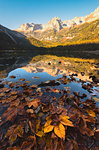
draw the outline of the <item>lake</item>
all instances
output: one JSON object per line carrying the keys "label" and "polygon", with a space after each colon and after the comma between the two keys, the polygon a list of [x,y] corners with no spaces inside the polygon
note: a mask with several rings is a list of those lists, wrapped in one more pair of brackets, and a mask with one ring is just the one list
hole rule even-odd
{"label": "lake", "polygon": [[[56,139],[62,142],[61,140],[65,138],[65,130],[67,135],[70,139],[78,137],[82,137],[86,138],[87,144],[89,141],[89,148],[94,138],[94,128],[98,129],[98,125],[97,123],[98,119],[99,95],[98,65],[97,60],[82,59],[66,57],[48,56],[50,55],[40,56],[41,55],[34,57],[27,63],[25,62],[21,64],[13,65],[1,71],[0,86],[0,137],[1,143],[0,147],[1,149],[13,146],[17,149],[20,145],[23,149],[29,146],[27,145],[33,146],[33,143],[36,142],[38,149],[42,144],[42,139],[45,144],[47,139],[49,136],[49,142],[51,146],[51,142],[52,136],[55,136],[54,143]],[[59,133],[55,129],[56,127],[60,128]],[[77,139],[79,144],[81,144],[79,139]],[[82,120],[85,124],[87,125],[83,125]],[[84,138],[82,141],[85,142]],[[64,134],[62,132],[64,129]]]}

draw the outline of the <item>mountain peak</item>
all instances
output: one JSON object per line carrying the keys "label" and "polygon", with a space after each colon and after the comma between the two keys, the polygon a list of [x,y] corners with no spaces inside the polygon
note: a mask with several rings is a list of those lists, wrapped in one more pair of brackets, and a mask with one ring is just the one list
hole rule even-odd
{"label": "mountain peak", "polygon": [[58,30],[62,29],[62,22],[60,18],[59,17],[55,17],[53,18],[45,25],[44,26],[44,30],[50,30],[55,29],[56,31],[60,31]]}
{"label": "mountain peak", "polygon": [[22,26],[18,28],[17,31],[21,32],[28,36],[38,37],[36,36],[44,33],[45,35],[45,31],[47,34],[49,30],[49,33],[53,31],[52,30],[56,33],[58,31],[59,31],[64,28],[67,30],[69,28],[74,27],[78,25],[84,24],[85,23],[95,21],[93,20],[99,19],[99,8],[98,6],[95,10],[95,11],[88,15],[84,17],[81,17],[77,16],[74,18],[70,20],[61,21],[61,19],[60,18],[56,16],[53,18],[46,24],[45,25],[41,24],[28,23],[21,25]]}
{"label": "mountain peak", "polygon": [[99,12],[99,7],[97,7],[94,12]]}
{"label": "mountain peak", "polygon": [[61,22],[61,19],[59,17],[55,17],[51,19],[47,24],[52,23],[50,24],[57,22]]}
{"label": "mountain peak", "polygon": [[28,32],[32,32],[36,30],[42,30],[42,24],[38,24],[30,23],[24,23],[26,24],[22,24],[17,30],[18,31],[25,32],[23,31]]}
{"label": "mountain peak", "polygon": [[52,18],[52,20],[62,20],[60,18],[56,16],[57,17]]}

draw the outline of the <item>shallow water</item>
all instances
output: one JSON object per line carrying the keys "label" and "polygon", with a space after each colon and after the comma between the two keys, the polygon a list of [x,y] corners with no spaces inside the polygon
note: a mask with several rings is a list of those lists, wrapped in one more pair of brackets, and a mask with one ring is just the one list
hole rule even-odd
{"label": "shallow water", "polygon": [[[20,78],[24,78],[26,82],[27,81],[29,81],[31,82],[27,84],[30,85],[34,84],[38,85],[38,87],[40,87],[39,84],[40,85],[42,81],[44,82],[48,82],[50,80],[57,80],[57,79],[62,77],[64,74],[65,73],[61,74],[60,75],[60,71],[56,76],[56,74],[53,76],[51,75],[53,71],[52,69],[51,71],[51,68],[49,73],[44,70],[45,69],[41,70],[38,66],[38,69],[36,69],[36,73],[35,74],[35,70],[30,72],[31,71],[27,72],[26,69],[25,67],[25,69],[21,68],[16,69],[12,71],[8,74],[8,77],[3,80],[5,81],[14,82],[18,82]],[[60,85],[56,86],[49,86],[53,89],[56,88],[60,90],[61,90],[65,89],[64,90],[69,87],[69,88],[71,91],[70,95],[71,94],[74,92],[76,92],[80,94],[80,95],[85,94],[87,95],[87,97],[83,99],[81,99],[82,102],[87,99],[91,97],[94,97],[95,94],[95,97],[99,98],[99,86],[95,87],[94,85],[92,89],[91,88],[92,92],[93,93],[90,93],[86,90],[82,88],[82,82],[76,82],[80,80],[79,79],[75,77],[76,79],[76,81],[72,81],[66,84],[62,84],[62,82]],[[56,96],[57,98],[61,96],[63,94],[57,93],[52,93],[54,92],[48,93],[46,93],[44,89],[47,87],[43,86],[42,85],[41,89],[45,95]],[[96,104],[99,108],[99,101],[96,101]],[[14,76],[17,78],[10,78],[10,76]],[[69,75],[68,78],[70,78]],[[28,66],[27,69],[28,71]],[[86,83],[88,83],[87,81]],[[24,84],[24,81],[23,82]]]}
{"label": "shallow water", "polygon": [[[24,130],[24,134],[33,135],[29,122],[36,126],[35,116],[39,122],[40,119],[40,124],[43,130],[46,121],[46,117],[51,116],[50,114],[55,117],[57,116],[59,118],[64,112],[71,120],[73,114],[74,122],[78,122],[77,115],[80,119],[81,115],[85,124],[84,118],[90,119],[88,120],[92,122],[92,126],[88,124],[88,128],[83,127],[83,124],[79,123],[80,125],[81,134],[83,134],[85,130],[88,135],[86,139],[91,138],[90,145],[94,138],[89,131],[90,131],[91,127],[94,134],[94,129],[98,129],[98,125],[93,124],[93,120],[96,118],[97,124],[98,115],[99,99],[99,87],[96,83],[90,82],[89,77],[85,75],[83,76],[76,74],[79,76],[72,76],[73,72],[67,69],[65,65],[59,65],[59,61],[49,65],[49,62],[41,62],[43,61],[32,64],[29,64],[23,67],[15,69],[9,72],[7,77],[0,79],[0,86],[1,84],[0,93],[0,121],[2,129],[0,131],[1,138],[5,140],[5,133],[11,129],[11,137],[16,129],[13,130],[13,123],[16,128],[18,133],[19,124]],[[66,136],[68,137],[73,134],[69,133],[77,130],[77,126],[73,126],[76,127],[72,130],[66,126]],[[14,141],[16,145],[20,144],[23,140],[17,138],[19,143],[17,143],[17,140]],[[40,131],[37,131],[36,135],[38,140],[39,138],[37,134]],[[81,86],[88,85],[86,89]],[[96,98],[96,107],[95,105],[94,98]],[[10,136],[8,139],[8,144],[10,141]],[[60,121],[58,120],[54,123],[58,123]],[[33,132],[37,130],[34,127]],[[78,138],[80,132],[78,132]],[[74,139],[76,137],[74,133]],[[26,135],[26,141],[28,139]],[[82,138],[84,136],[84,135],[80,137]],[[89,140],[86,142],[89,143]],[[37,144],[39,143],[37,140]],[[84,140],[85,142],[85,137]],[[33,138],[32,141],[33,143]]]}

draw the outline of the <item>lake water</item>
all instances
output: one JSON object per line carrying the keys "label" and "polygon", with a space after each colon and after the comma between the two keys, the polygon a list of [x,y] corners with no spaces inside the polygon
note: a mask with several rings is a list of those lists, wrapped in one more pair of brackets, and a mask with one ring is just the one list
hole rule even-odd
{"label": "lake water", "polygon": [[[91,93],[89,93],[87,89],[86,91],[82,86],[83,83],[82,82],[78,82],[79,80],[79,78],[77,77],[73,77],[77,80],[71,81],[70,81],[66,84],[62,83],[59,81],[57,81],[61,84],[57,86],[56,85],[48,86],[42,86],[40,85],[42,81],[43,82],[47,83],[51,80],[55,80],[56,81],[60,78],[62,78],[65,73],[66,76],[66,74],[63,70],[61,71],[58,67],[57,69],[49,66],[45,68],[45,66],[42,66],[42,69],[40,63],[37,63],[35,67],[35,64],[28,65],[22,68],[19,68],[15,69],[8,74],[8,77],[4,78],[3,81],[14,82],[19,82],[20,79],[23,78],[26,80],[21,82],[24,83],[26,82],[24,81],[29,81],[31,82],[27,82],[29,86],[33,85],[37,85],[39,89],[40,88],[44,95],[52,96],[56,96],[58,99],[62,94],[63,93],[55,92],[45,92],[45,88],[48,87],[52,88],[53,89],[57,89],[61,91],[64,90],[68,89],[72,92],[69,94],[73,94],[73,92],[79,93],[79,95],[85,94],[88,96],[83,99],[80,99],[83,101],[90,98],[90,97],[94,97],[99,98],[99,86],[91,88]],[[96,105],[99,106],[99,101],[96,101]],[[69,75],[67,75],[67,78],[71,79]],[[11,76],[15,76],[15,78],[10,78]],[[85,84],[89,83],[91,83],[87,81]]]}
{"label": "lake water", "polygon": [[[95,137],[91,134],[95,132],[94,129],[98,129],[98,118],[99,96],[99,83],[92,82],[92,81],[87,74],[87,71],[89,75],[89,70],[85,67],[89,68],[93,66],[89,62],[85,62],[85,64],[78,62],[75,63],[74,60],[69,61],[61,59],[56,60],[54,56],[52,59],[42,59],[34,63],[32,62],[25,65],[16,66],[16,70],[13,67],[1,73],[2,77],[0,80],[0,140],[4,143],[0,145],[2,150],[5,146],[5,138],[8,140],[5,147],[9,147],[8,143],[12,142],[13,136],[14,134],[15,138],[12,144],[16,146],[20,145],[20,143],[24,141],[28,142],[28,136],[33,137],[35,131],[37,146],[38,144],[41,146],[40,140],[43,139],[39,133],[44,133],[44,136],[52,138],[52,134],[54,130],[50,133],[46,133],[46,136],[44,132],[46,121],[48,117],[51,117],[54,128],[59,125],[60,121],[60,117],[67,118],[68,116],[70,120],[66,120],[66,137],[71,137],[74,133],[74,139],[76,138],[75,134],[77,130],[78,137],[84,137],[84,143],[86,138],[91,140],[86,141],[90,146],[95,138]],[[85,128],[81,122],[82,120],[86,124],[86,120],[88,120],[89,125]],[[20,131],[21,127],[23,132],[22,135],[24,137],[16,137],[21,135],[19,131]],[[74,130],[68,123],[68,121],[72,123]],[[9,133],[10,131],[9,137],[6,138],[6,133]],[[76,126],[75,122],[77,123],[79,122],[78,126]],[[86,135],[82,134],[86,131]],[[74,68],[74,71],[70,70]],[[64,128],[64,124],[60,124],[63,126]],[[38,127],[39,125],[39,129],[35,129]],[[32,144],[34,139],[32,138]],[[82,135],[78,134],[81,132]],[[95,120],[97,122],[92,122]],[[70,133],[75,132],[72,134]],[[82,142],[81,145],[82,148]]]}

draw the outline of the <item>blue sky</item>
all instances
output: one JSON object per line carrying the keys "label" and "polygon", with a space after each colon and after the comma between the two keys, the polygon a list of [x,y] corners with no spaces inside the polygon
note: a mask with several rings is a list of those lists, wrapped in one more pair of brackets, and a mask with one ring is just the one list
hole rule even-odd
{"label": "blue sky", "polygon": [[56,16],[60,18],[62,20],[66,20],[71,19],[77,16],[81,17],[91,13],[92,12],[99,6],[99,0],[0,0],[0,24],[5,26],[11,29],[14,29],[18,28],[21,24],[25,23],[29,23],[31,22],[36,23],[40,23],[45,24],[51,19]]}

